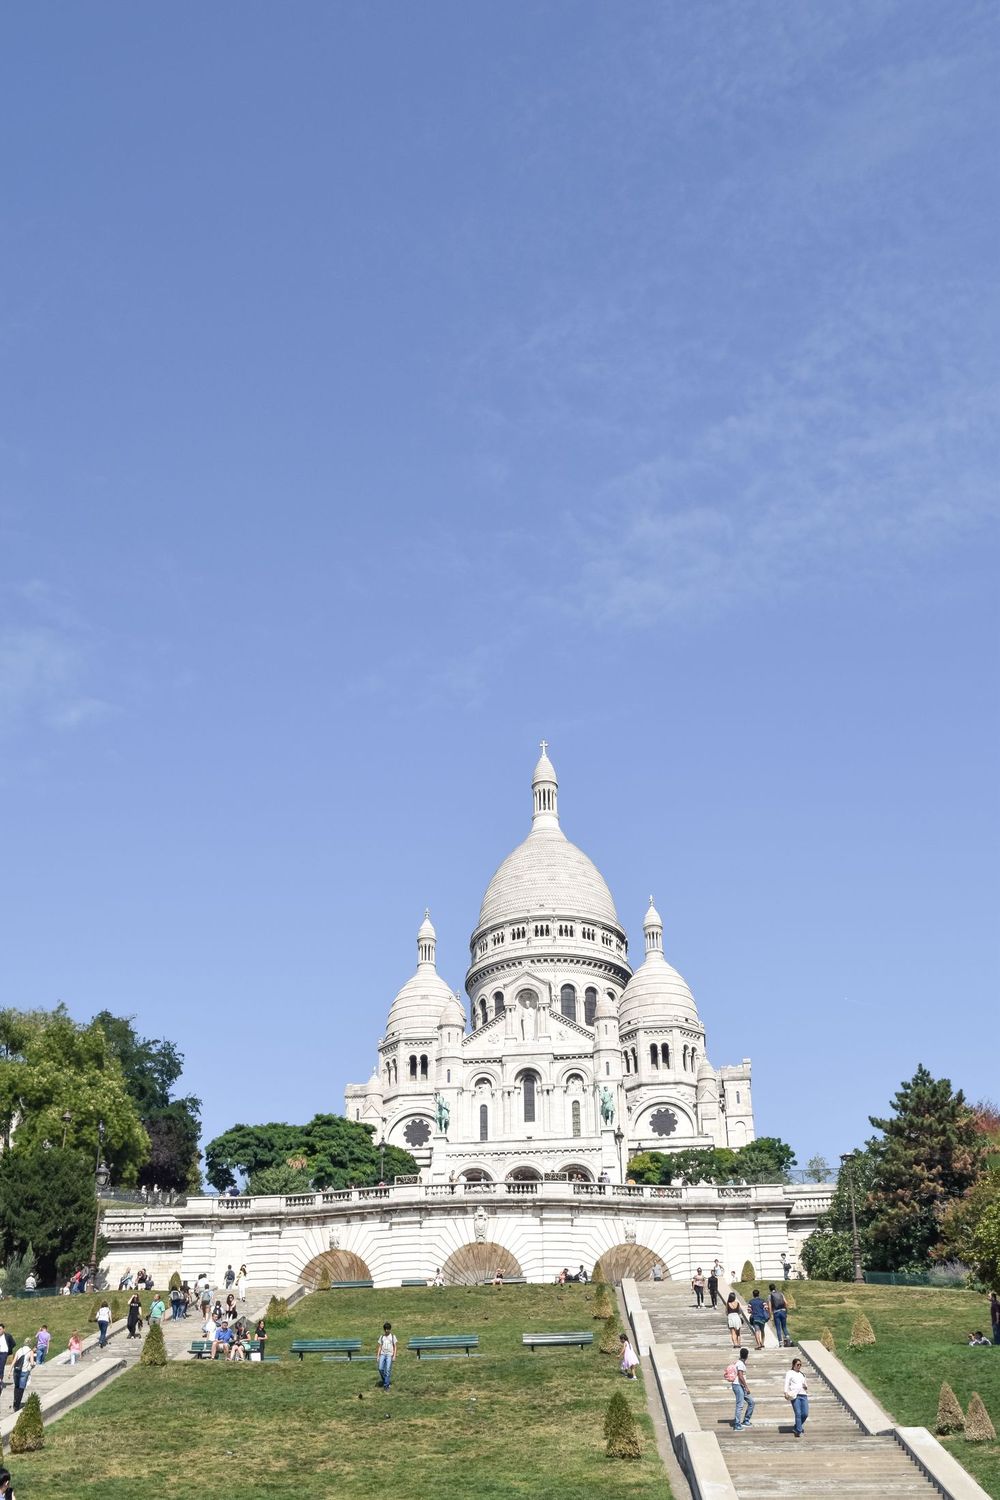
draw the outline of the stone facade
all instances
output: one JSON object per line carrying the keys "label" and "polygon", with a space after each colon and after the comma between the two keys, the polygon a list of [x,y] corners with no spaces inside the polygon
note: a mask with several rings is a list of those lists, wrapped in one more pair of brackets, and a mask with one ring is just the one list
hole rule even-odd
{"label": "stone facade", "polygon": [[469,1013],[437,972],[436,935],[428,916],[418,932],[418,969],[394,1000],[370,1081],[345,1090],[345,1114],[374,1126],[377,1138],[411,1151],[428,1181],[538,1181],[555,1174],[583,1181],[620,1180],[629,1155],[638,1150],[743,1145],[754,1138],[750,1060],[714,1069],[707,1058],[705,1030],[689,987],[663,955],[663,925],[651,899],[644,923],[645,960],[633,974],[626,934],[605,881],[588,857],[567,839],[559,824],[557,776],[544,746],[532,779],[533,817],[529,835],[502,863],[489,883],[471,939],[465,986]]}

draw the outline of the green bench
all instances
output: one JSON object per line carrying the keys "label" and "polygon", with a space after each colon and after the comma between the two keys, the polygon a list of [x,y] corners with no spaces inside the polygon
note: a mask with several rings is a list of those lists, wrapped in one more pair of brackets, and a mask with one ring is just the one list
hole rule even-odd
{"label": "green bench", "polygon": [[408,1278],[402,1280],[400,1284],[402,1288],[413,1287],[427,1287],[429,1280],[428,1278]]}
{"label": "green bench", "polygon": [[581,1350],[586,1346],[593,1343],[594,1335],[592,1331],[581,1332],[541,1333],[543,1334],[527,1333],[522,1334],[522,1345],[529,1346],[533,1353],[537,1347],[579,1346]]}
{"label": "green bench", "polygon": [[[196,1340],[191,1343],[189,1352],[197,1358],[211,1356],[212,1340]],[[260,1343],[256,1340],[244,1340],[243,1346],[246,1353],[260,1352]],[[228,1358],[228,1346],[220,1345],[214,1358]],[[279,1356],[271,1356],[276,1360]]]}
{"label": "green bench", "polygon": [[[504,1275],[502,1281],[503,1286],[518,1285],[527,1285],[527,1278],[523,1276],[510,1276]],[[492,1286],[495,1278],[491,1276],[483,1279],[480,1284],[486,1286]]]}
{"label": "green bench", "polygon": [[331,1290],[338,1290],[373,1289],[373,1281],[369,1279],[367,1280],[358,1280],[332,1281],[328,1289]]}
{"label": "green bench", "polygon": [[323,1339],[301,1339],[292,1341],[290,1352],[302,1361],[306,1353],[315,1353],[334,1356],[350,1361],[361,1350],[361,1339],[325,1338]]}
{"label": "green bench", "polygon": [[408,1349],[417,1353],[418,1360],[425,1356],[429,1358],[451,1358],[458,1357],[458,1351],[463,1351],[468,1358],[478,1351],[479,1335],[449,1335],[411,1338],[408,1343]]}

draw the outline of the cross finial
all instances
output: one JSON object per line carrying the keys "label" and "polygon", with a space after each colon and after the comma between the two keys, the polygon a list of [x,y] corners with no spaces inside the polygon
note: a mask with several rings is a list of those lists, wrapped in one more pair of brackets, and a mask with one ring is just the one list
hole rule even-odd
{"label": "cross finial", "polygon": [[653,896],[654,895],[650,894],[649,901],[649,905],[652,906],[654,905],[654,901]]}
{"label": "cross finial", "polygon": [[540,742],[540,746],[543,756],[547,753],[548,746],[548,742],[544,739]]}

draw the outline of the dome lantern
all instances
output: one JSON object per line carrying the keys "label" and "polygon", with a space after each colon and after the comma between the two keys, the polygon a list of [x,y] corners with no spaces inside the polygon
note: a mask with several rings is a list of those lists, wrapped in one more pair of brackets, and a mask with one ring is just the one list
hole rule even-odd
{"label": "dome lantern", "polygon": [[436,967],[436,931],[429,917],[429,909],[425,909],[425,916],[418,931],[417,939],[418,947],[418,963],[421,967],[425,966]]}
{"label": "dome lantern", "polygon": [[645,951],[647,956],[655,952],[662,954],[663,950],[663,931],[662,920],[655,906],[651,894],[648,908],[643,925],[645,940]]}
{"label": "dome lantern", "polygon": [[558,783],[554,767],[547,754],[548,743],[543,739],[540,746],[542,752],[534,770],[532,780],[533,804],[533,829],[559,828],[557,800]]}

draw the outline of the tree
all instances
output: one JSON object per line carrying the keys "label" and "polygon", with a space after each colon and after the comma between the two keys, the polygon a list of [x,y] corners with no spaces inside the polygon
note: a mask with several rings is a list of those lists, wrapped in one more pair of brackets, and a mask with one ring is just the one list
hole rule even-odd
{"label": "tree", "polygon": [[118,1181],[133,1182],[149,1153],[149,1139],[126,1087],[122,1070],[99,1025],[77,1025],[62,1006],[52,1012],[4,1013],[3,1051],[0,1055],[0,1114],[6,1139],[10,1141],[12,1121],[16,1118],[16,1147],[28,1151],[44,1145],[74,1148],[94,1162],[103,1126],[103,1150]]}
{"label": "tree", "polygon": [[805,1176],[811,1181],[818,1183],[825,1183],[833,1173],[829,1164],[822,1155],[815,1155],[809,1159],[805,1169]]}
{"label": "tree", "polygon": [[870,1321],[865,1314],[860,1314],[854,1321],[849,1341],[849,1348],[864,1348],[876,1345],[876,1337]]}
{"label": "tree", "polygon": [[[35,1269],[42,1284],[54,1284],[60,1270],[71,1262],[80,1265],[90,1260],[97,1205],[92,1162],[73,1149],[35,1147],[27,1150],[18,1145],[0,1156],[0,1241],[4,1255],[24,1253],[30,1243],[34,1251]],[[105,1245],[99,1240],[99,1255]]]}
{"label": "tree", "polygon": [[938,1436],[947,1436],[964,1430],[965,1420],[961,1406],[950,1384],[943,1382],[941,1386],[937,1414],[934,1430]]}
{"label": "tree", "polygon": [[983,1174],[962,1197],[952,1200],[942,1213],[939,1225],[939,1241],[930,1254],[935,1261],[956,1260],[972,1268],[983,1283],[991,1285],[1000,1284],[1000,1240],[991,1248],[990,1225],[994,1208],[1000,1203],[1000,1168],[993,1168]]}
{"label": "tree", "polygon": [[172,1099],[171,1090],[183,1071],[183,1056],[170,1040],[141,1038],[136,1032],[133,1017],[117,1017],[105,1010],[98,1013],[94,1023],[102,1028],[112,1054],[120,1065],[125,1084],[150,1138],[150,1155],[139,1174],[140,1184],[182,1191],[196,1189],[201,1184],[198,1169],[201,1101],[192,1095]]}
{"label": "tree", "polygon": [[818,1229],[807,1238],[803,1245],[800,1256],[804,1269],[811,1280],[853,1281],[853,1257],[851,1236],[848,1232],[825,1229]]}
{"label": "tree", "polygon": [[687,1185],[732,1183],[745,1181],[784,1182],[795,1159],[792,1148],[777,1138],[764,1137],[738,1149],[725,1147],[708,1149],[686,1148],[670,1153],[652,1151],[639,1153],[628,1162],[628,1173],[637,1183],[654,1184],[669,1184],[681,1182]]}
{"label": "tree", "polygon": [[[308,1166],[304,1169],[309,1186],[321,1189],[374,1184],[379,1180],[381,1169],[381,1149],[375,1144],[373,1127],[330,1114],[320,1114],[303,1126],[274,1122],[259,1126],[237,1125],[209,1142],[205,1149],[206,1177],[221,1192],[236,1184],[236,1173],[252,1181],[263,1170],[285,1166],[290,1158],[305,1157]],[[416,1173],[418,1165],[410,1154],[391,1145],[384,1149],[385,1178]]]}
{"label": "tree", "polygon": [[992,1442],[996,1440],[996,1432],[992,1421],[979,1393],[973,1392],[965,1419],[965,1440],[972,1442]]}
{"label": "tree", "polygon": [[882,1271],[924,1267],[940,1236],[939,1221],[949,1202],[967,1192],[981,1172],[986,1154],[982,1137],[961,1091],[953,1092],[949,1079],[935,1079],[921,1064],[911,1080],[903,1083],[892,1100],[893,1114],[883,1119],[871,1117],[871,1123],[883,1136],[868,1143],[874,1160],[874,1173],[865,1204],[869,1243],[869,1265]]}
{"label": "tree", "polygon": [[669,1170],[668,1165],[671,1159],[667,1154],[654,1151],[637,1153],[628,1161],[627,1176],[633,1179],[637,1184],[656,1185],[670,1181],[670,1177],[663,1175]]}
{"label": "tree", "polygon": [[145,1340],[140,1358],[140,1364],[144,1366],[157,1367],[165,1366],[167,1362],[167,1357],[163,1332],[159,1321],[150,1322],[149,1329]]}
{"label": "tree", "polygon": [[638,1432],[630,1406],[623,1393],[619,1391],[613,1394],[609,1402],[605,1417],[604,1430],[607,1445],[606,1450],[607,1456],[626,1459],[638,1459],[641,1455]]}
{"label": "tree", "polygon": [[747,1181],[779,1183],[788,1181],[790,1170],[796,1163],[795,1153],[788,1144],[775,1137],[760,1137],[740,1148],[737,1153],[739,1174]]}
{"label": "tree", "polygon": [[280,1164],[274,1167],[262,1168],[251,1177],[247,1186],[247,1192],[260,1196],[308,1193],[313,1186],[308,1172],[300,1168],[295,1168],[288,1164]]}

